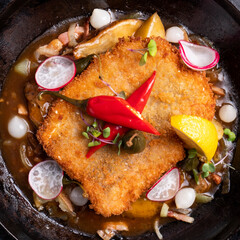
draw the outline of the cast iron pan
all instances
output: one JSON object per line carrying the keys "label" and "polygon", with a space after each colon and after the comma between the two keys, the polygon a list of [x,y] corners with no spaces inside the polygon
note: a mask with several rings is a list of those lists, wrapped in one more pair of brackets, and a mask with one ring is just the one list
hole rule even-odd
{"label": "cast iron pan", "polygon": [[[236,95],[240,97],[240,83],[239,79],[240,59],[240,5],[239,0],[231,1],[195,0],[181,0],[177,1],[155,0],[150,1],[142,0],[84,0],[35,0],[29,1],[15,0],[0,0],[1,7],[0,12],[0,87],[1,90],[7,73],[14,62],[23,49],[34,39],[53,25],[67,18],[88,14],[95,8],[109,8],[127,11],[139,10],[152,13],[158,11],[162,19],[172,19],[172,23],[181,23],[197,34],[205,36],[212,40],[220,51],[221,63],[231,77]],[[240,230],[240,173],[240,142],[238,142],[233,163],[237,171],[231,171],[231,192],[224,196],[219,193],[211,203],[203,205],[192,214],[196,221],[192,224],[188,224],[181,222],[173,222],[160,229],[165,239],[192,239],[196,240],[219,239],[239,239],[238,231]],[[18,187],[5,165],[4,161],[0,154],[0,221],[17,239],[24,240],[35,239],[33,240],[44,239],[52,240],[59,239],[97,239],[97,237],[69,228],[39,212],[34,209]],[[130,239],[157,239],[154,233],[146,233],[140,236],[133,237]],[[115,239],[125,239],[120,236],[116,236]]]}

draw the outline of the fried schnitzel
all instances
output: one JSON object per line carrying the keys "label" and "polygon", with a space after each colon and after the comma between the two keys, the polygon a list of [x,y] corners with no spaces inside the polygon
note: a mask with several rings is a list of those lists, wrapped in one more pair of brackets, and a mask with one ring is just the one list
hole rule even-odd
{"label": "fried schnitzel", "polygon": [[[135,52],[129,51],[129,49],[142,49],[146,47],[149,39],[132,38],[122,39],[110,52],[100,55],[101,63],[101,73],[105,81],[109,83],[116,92],[125,91],[126,95],[129,95],[150,77],[155,69],[157,73],[155,84],[147,104],[142,114],[162,135],[158,136],[144,133],[148,144],[142,153],[129,155],[123,152],[118,157],[116,148],[112,146],[104,146],[88,159],[85,156],[88,150],[88,140],[82,136],[82,132],[86,130],[86,126],[81,119],[79,111],[76,107],[62,100],[55,100],[45,120],[39,129],[37,135],[47,154],[57,161],[71,178],[75,179],[82,183],[91,203],[90,207],[103,216],[117,215],[128,209],[133,201],[139,198],[141,194],[145,191],[165,172],[172,167],[179,161],[183,159],[185,154],[182,143],[177,137],[170,125],[170,116],[180,114],[195,115],[211,120],[215,111],[215,100],[207,79],[204,72],[195,72],[184,65],[176,48],[160,37],[154,38],[157,44],[158,51],[155,57],[148,57],[147,63],[143,66],[139,66],[141,55]],[[99,95],[113,95],[107,86],[103,84],[99,78],[99,59],[95,58],[85,71],[64,88],[62,94],[75,99],[84,99]],[[84,114],[85,119],[90,122],[94,120]]]}

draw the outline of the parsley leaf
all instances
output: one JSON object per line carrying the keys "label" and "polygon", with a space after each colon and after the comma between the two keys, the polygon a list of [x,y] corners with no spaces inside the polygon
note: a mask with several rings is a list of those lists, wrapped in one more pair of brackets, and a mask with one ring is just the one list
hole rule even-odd
{"label": "parsley leaf", "polygon": [[202,166],[202,177],[204,178],[209,176],[209,174],[215,172],[215,167],[213,163],[204,163]]}
{"label": "parsley leaf", "polygon": [[92,147],[100,145],[102,143],[99,141],[93,141],[89,143],[88,146],[88,147]]}
{"label": "parsley leaf", "polygon": [[209,172],[213,173],[214,171],[215,173],[215,167],[213,163],[209,163]]}
{"label": "parsley leaf", "polygon": [[141,58],[139,64],[141,66],[145,65],[147,61],[148,52],[145,52],[143,56]]}
{"label": "parsley leaf", "polygon": [[82,132],[82,134],[85,138],[89,139],[89,136],[87,132]]}
{"label": "parsley leaf", "polygon": [[150,55],[154,57],[155,56],[156,56],[157,51],[157,47],[156,42],[152,39],[151,39],[148,44],[148,50]]}
{"label": "parsley leaf", "polygon": [[108,128],[103,129],[103,136],[104,138],[108,138],[110,135],[110,127],[106,127]]}
{"label": "parsley leaf", "polygon": [[204,163],[202,166],[202,171],[205,172],[209,172],[209,164],[208,163]]}

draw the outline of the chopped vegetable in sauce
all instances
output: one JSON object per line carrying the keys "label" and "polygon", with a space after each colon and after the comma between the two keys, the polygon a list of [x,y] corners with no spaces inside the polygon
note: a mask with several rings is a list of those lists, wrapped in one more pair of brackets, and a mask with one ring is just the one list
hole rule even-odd
{"label": "chopped vegetable in sauce", "polygon": [[[18,163],[19,177],[29,172],[29,183],[32,188],[35,207],[40,211],[46,209],[50,216],[59,218],[71,225],[80,226],[81,230],[96,233],[104,240],[109,240],[119,232],[128,231],[132,236],[139,232],[154,230],[159,239],[163,239],[159,224],[172,218],[189,223],[195,220],[190,215],[196,204],[206,204],[214,198],[214,194],[223,181],[223,188],[227,190],[226,179],[229,181],[225,166],[231,167],[228,160],[230,149],[223,141],[227,139],[229,144],[236,140],[234,122],[237,117],[237,110],[233,104],[225,104],[231,97],[226,89],[227,85],[217,86],[222,69],[215,67],[219,60],[219,54],[214,48],[203,46],[201,37],[190,36],[183,26],[173,26],[166,31],[166,40],[162,40],[165,36],[164,25],[156,12],[145,21],[137,19],[114,20],[112,12],[95,8],[90,19],[91,25],[96,29],[101,28],[95,35],[90,32],[89,19],[85,19],[81,24],[77,22],[71,23],[67,32],[59,32],[57,38],[43,41],[44,45],[35,44],[32,52],[23,55],[16,63],[11,81],[20,77],[25,86],[25,98],[17,97],[17,101],[5,106],[4,112],[8,118],[8,137],[3,142],[3,152],[9,152],[13,143],[20,146],[14,155],[20,154],[22,162]],[[36,129],[44,123],[54,109],[51,104],[55,97],[61,98],[75,106],[82,108],[85,112],[72,112],[73,122],[77,119],[86,126],[80,131],[76,131],[71,135],[85,142],[85,149],[74,149],[79,165],[83,164],[81,157],[91,158],[87,161],[93,168],[89,170],[90,165],[84,166],[83,172],[88,171],[93,190],[89,190],[89,185],[76,178],[70,171],[72,180],[67,175],[69,171],[63,174],[60,161],[63,156],[59,153],[55,160],[49,160],[40,143],[46,148],[46,144],[38,135],[39,143],[35,136]],[[205,94],[216,95],[222,104],[217,119],[212,120],[216,107],[202,112],[195,123],[193,119],[201,107],[197,107],[197,112],[191,115],[192,109],[185,110],[187,115],[175,115],[162,109],[164,115],[168,115],[167,127],[163,132],[163,136],[159,137],[159,129],[162,129],[162,116],[157,117],[158,125],[150,116],[158,111],[157,96],[171,108],[170,102],[174,100],[174,92],[164,91],[165,85],[161,87],[159,82],[168,78],[168,73],[174,78],[175,72],[168,71],[176,67],[167,54],[182,60],[178,65],[195,74],[188,76],[203,76],[193,71],[206,70],[212,86],[208,86],[208,80],[203,83],[206,88],[204,92],[199,91],[197,95]],[[77,81],[81,79],[84,91],[80,91],[76,98],[72,98],[67,89],[76,76]],[[51,134],[58,130],[58,135],[64,134],[63,119],[71,113],[71,109],[63,114],[56,108],[55,115],[61,130],[51,129]],[[115,187],[121,194],[112,214],[112,206],[106,193],[106,188],[113,196]],[[128,59],[121,59],[121,66],[115,66],[111,73],[108,68],[121,52],[127,51]],[[164,59],[162,66],[168,62],[169,66],[163,76],[158,67],[152,67],[150,63]],[[100,198],[102,206],[106,206],[108,212],[101,211],[101,205],[96,207],[101,190],[106,198]],[[96,162],[106,165],[94,167],[95,158],[104,153],[107,157]],[[130,204],[116,213],[116,208],[125,204],[125,198],[132,194],[133,198],[126,199]],[[170,49],[163,58],[158,58],[162,51],[160,44]],[[135,181],[134,190],[129,189],[130,194],[124,193],[131,181]],[[170,158],[172,163],[182,162],[170,169],[165,165]],[[188,104],[198,105],[191,102],[179,104],[180,114]],[[142,189],[149,189],[147,194],[142,191],[135,192],[139,184],[145,185]],[[136,59],[126,68],[120,68],[131,58]],[[89,227],[83,227],[87,219],[96,223]],[[91,82],[93,67],[95,67],[97,79]],[[208,105],[215,106],[215,99],[210,96]],[[142,49],[134,49],[135,44],[144,44]],[[179,44],[179,50],[166,41]],[[154,175],[155,171],[163,168],[162,174]],[[181,71],[177,70],[178,83],[181,79]],[[51,91],[41,92],[37,85]],[[127,72],[126,81],[119,76]],[[177,95],[182,95],[186,99],[185,93],[178,90]],[[115,56],[106,64],[107,56]],[[169,123],[169,116],[178,121]],[[69,134],[67,145],[72,149]],[[36,179],[42,171],[45,177]],[[18,107],[21,118],[14,112]],[[0,104],[5,104],[8,99],[3,98]],[[120,40],[116,48],[114,47],[120,37],[126,37]],[[159,154],[157,161],[154,157],[155,151]],[[118,216],[104,218],[113,214],[122,214]],[[36,82],[31,81],[36,71]],[[86,83],[81,74],[88,76]],[[96,215],[90,208],[104,216]],[[125,44],[134,47],[124,49]],[[109,152],[103,147],[109,144]],[[121,183],[126,184],[124,189],[121,189]],[[14,116],[10,120],[8,111]],[[195,88],[199,82],[193,81]],[[163,164],[155,164],[163,159]],[[106,177],[107,186],[102,180]],[[53,91],[63,89],[61,93]],[[141,78],[136,76],[141,71]],[[152,187],[149,182],[156,182]],[[177,139],[176,132],[182,140]],[[130,178],[124,176],[129,172]],[[28,107],[23,104],[27,100]],[[70,152],[68,160],[71,164]],[[171,123],[176,133],[170,127]],[[93,154],[101,148],[98,154]],[[11,159],[10,155],[6,154],[7,158]],[[119,169],[114,168],[119,163]],[[141,179],[147,178],[146,183]],[[161,92],[154,90],[161,88]],[[182,141],[186,149],[182,148]],[[178,88],[175,81],[174,87]],[[174,139],[169,135],[174,134]],[[115,148],[115,152],[110,150]],[[135,157],[131,157],[134,152]],[[48,138],[52,137],[49,133]]]}

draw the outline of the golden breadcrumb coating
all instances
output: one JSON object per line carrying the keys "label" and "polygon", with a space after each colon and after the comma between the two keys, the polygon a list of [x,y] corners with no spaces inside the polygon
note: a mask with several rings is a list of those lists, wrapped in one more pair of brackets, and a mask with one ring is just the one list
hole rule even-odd
{"label": "golden breadcrumb coating", "polygon": [[[126,39],[121,39],[114,49],[101,55],[102,75],[105,81],[109,83],[116,92],[125,91],[127,96],[133,92],[150,77],[155,69],[157,73],[155,84],[147,104],[142,114],[162,135],[156,136],[145,133],[148,145],[142,153],[129,155],[123,152],[118,156],[116,146],[106,146],[100,149],[88,159],[85,156],[88,150],[88,140],[82,136],[82,132],[86,130],[86,126],[81,119],[79,110],[74,106],[62,100],[55,101],[44,122],[38,131],[37,136],[47,154],[57,161],[71,178],[81,182],[91,202],[91,207],[98,213],[104,216],[117,215],[128,209],[133,201],[139,198],[141,194],[145,191],[165,172],[185,157],[182,142],[178,139],[170,125],[170,116],[180,114],[195,115],[211,120],[215,111],[215,100],[207,79],[204,72],[193,71],[184,65],[176,48],[160,37],[154,38],[157,44],[158,51],[155,57],[148,56],[147,63],[143,66],[139,66],[141,55],[128,49],[141,49],[146,47],[149,39],[132,38]],[[99,95],[114,95],[107,86],[103,84],[99,78],[99,61],[96,57],[85,71],[64,88],[61,94],[77,99],[84,99]],[[92,122],[92,118],[83,114],[87,121]]]}

